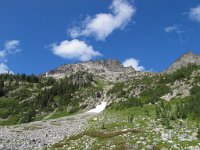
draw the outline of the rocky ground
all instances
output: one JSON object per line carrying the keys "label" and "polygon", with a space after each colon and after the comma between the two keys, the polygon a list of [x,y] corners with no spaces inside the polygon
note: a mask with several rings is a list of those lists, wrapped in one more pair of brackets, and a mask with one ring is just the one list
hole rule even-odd
{"label": "rocky ground", "polygon": [[34,122],[17,126],[1,127],[0,128],[0,149],[16,149],[14,150],[21,149],[41,149],[47,147],[48,147],[52,144],[57,142],[61,140],[65,137],[67,136],[67,137],[82,131],[86,128],[86,124],[85,124],[89,118],[95,115],[94,113],[83,113],[78,115],[65,117],[58,119],[43,121]]}
{"label": "rocky ground", "polygon": [[[90,150],[97,149],[113,150],[120,149],[127,150],[131,149],[138,150],[144,149],[151,150],[164,150],[168,149],[179,150],[200,150],[200,143],[197,137],[197,124],[188,120],[177,119],[177,120],[171,122],[170,128],[162,124],[160,119],[156,119],[153,112],[152,106],[144,106],[150,111],[147,116],[142,108],[133,108],[119,111],[111,110],[106,110],[102,113],[90,119],[86,130],[78,135],[66,138],[53,146],[52,148],[77,150],[78,149],[86,149]],[[131,122],[130,120],[130,116],[132,116]]]}

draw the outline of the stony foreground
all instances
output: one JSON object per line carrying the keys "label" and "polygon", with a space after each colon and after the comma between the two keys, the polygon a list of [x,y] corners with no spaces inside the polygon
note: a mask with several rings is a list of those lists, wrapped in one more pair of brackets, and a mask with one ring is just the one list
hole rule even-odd
{"label": "stony foreground", "polygon": [[86,128],[86,124],[85,124],[89,118],[93,116],[95,114],[89,113],[84,113],[74,116],[70,116],[58,119],[43,121],[34,122],[17,126],[4,127],[0,127],[0,149],[24,149],[22,150],[29,149],[41,149],[47,147],[48,147],[52,144],[57,142],[63,139],[64,137],[73,135],[80,131],[82,131]]}
{"label": "stony foreground", "polygon": [[[198,130],[197,126],[198,124],[191,120],[187,119],[177,119],[170,122],[170,127],[163,124],[161,119],[156,118],[155,114],[153,110],[154,105],[147,105],[143,107],[134,107],[121,110],[106,109],[105,111],[89,120],[87,128],[84,132],[69,138],[66,138],[53,146],[54,149],[58,148],[59,149],[65,150],[70,148],[72,150],[94,150],[98,149],[107,150],[200,150],[200,140],[197,135],[198,135]],[[147,115],[145,112],[145,109],[150,111]]]}

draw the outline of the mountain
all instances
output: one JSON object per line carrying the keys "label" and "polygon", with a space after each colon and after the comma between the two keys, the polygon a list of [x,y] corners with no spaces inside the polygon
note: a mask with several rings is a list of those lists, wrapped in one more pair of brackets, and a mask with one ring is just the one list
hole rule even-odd
{"label": "mountain", "polygon": [[200,55],[195,54],[191,51],[190,51],[186,53],[177,59],[165,72],[167,73],[171,73],[177,70],[183,68],[181,67],[185,67],[189,64],[193,64],[200,65]]}
{"label": "mountain", "polygon": [[122,80],[126,80],[131,77],[133,77],[137,78],[142,76],[145,74],[151,74],[153,75],[155,73],[146,73],[137,71],[132,67],[124,67],[118,60],[114,60],[110,59],[108,60],[102,60],[90,61],[74,64],[66,64],[59,67],[44,74],[44,76],[49,77],[58,78],[62,78],[66,76],[69,76],[75,73],[80,72],[84,72],[91,73],[106,80],[113,81],[115,82],[118,79]]}
{"label": "mountain", "polygon": [[0,119],[0,124],[16,124],[29,122],[44,118],[52,118],[47,115],[52,113],[53,116],[62,112],[65,112],[69,114],[81,111],[87,111],[103,101],[106,101],[108,105],[112,105],[114,103],[122,101],[127,101],[132,98],[137,99],[139,98],[144,104],[157,102],[161,99],[169,101],[173,99],[183,98],[191,95],[190,91],[197,83],[199,72],[198,72],[200,61],[200,56],[196,55],[191,52],[188,52],[182,56],[173,63],[165,73],[142,72],[138,71],[131,67],[124,67],[120,61],[111,59],[107,60],[99,60],[83,62],[75,64],[66,64],[45,73],[40,76],[29,76],[24,74],[20,75],[4,74],[0,74],[0,107],[4,109],[0,113],[2,121]]}
{"label": "mountain", "polygon": [[[72,147],[75,149],[85,149],[85,147],[93,149],[106,149],[111,147],[118,149],[162,149],[164,144],[167,148],[178,149],[194,149],[194,144],[199,150],[200,127],[197,127],[200,117],[200,60],[200,56],[192,53],[188,52],[175,61],[164,73],[142,72],[134,70],[132,67],[125,67],[117,60],[102,60],[90,61],[74,64],[66,64],[42,74],[40,76],[20,74],[0,74],[0,125],[5,126],[0,129],[0,149],[15,149],[17,146],[20,149],[64,149]],[[99,114],[93,109],[101,107],[102,111],[106,105],[106,110]],[[102,108],[99,104],[104,104]],[[93,113],[88,115],[88,111]]]}
{"label": "mountain", "polygon": [[[50,71],[46,74],[48,74],[48,76],[52,76],[55,77],[65,75],[69,75],[73,73],[80,72],[87,72],[97,74],[113,72],[122,72],[128,69],[128,68],[123,67],[123,65],[117,60],[113,60],[109,59],[111,60],[103,60],[91,61],[74,64],[67,64]],[[133,67],[132,70],[133,71],[134,71]]]}

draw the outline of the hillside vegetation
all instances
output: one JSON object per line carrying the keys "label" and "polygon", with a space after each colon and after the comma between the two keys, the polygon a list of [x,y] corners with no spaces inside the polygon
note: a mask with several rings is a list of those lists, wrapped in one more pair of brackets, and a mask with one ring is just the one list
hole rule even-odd
{"label": "hillside vegetation", "polygon": [[[88,146],[92,149],[166,149],[198,149],[200,145],[200,85],[199,74],[200,66],[190,64],[186,67],[184,67],[170,74],[160,74],[151,78],[145,77],[141,80],[132,79],[128,82],[118,82],[108,91],[107,95],[113,98],[113,102],[108,105],[106,111],[90,120],[87,130],[74,136],[68,137],[57,143],[52,145],[52,149],[56,148],[60,149],[64,149],[68,147],[74,147],[74,149],[83,149]],[[186,96],[182,95],[179,93],[169,101],[162,99],[162,96],[168,93],[174,93],[173,85],[175,82],[179,85],[184,86],[183,84],[190,84],[191,88],[189,89],[190,95]],[[131,92],[132,89],[139,89],[139,94]]]}
{"label": "hillside vegetation", "polygon": [[92,76],[94,75],[82,72],[79,72],[68,77],[58,80],[51,78],[38,77],[33,75],[29,76],[25,75],[26,74],[20,75],[4,74],[0,75],[0,125],[9,125],[16,124],[25,123],[37,120],[41,120],[53,112],[53,116],[50,118],[62,117],[76,112],[87,107],[86,105],[81,107],[79,105],[84,99],[90,96],[95,96],[96,89],[98,88],[95,84]]}
{"label": "hillside vegetation", "polygon": [[[66,147],[72,147],[75,149],[83,149],[86,147],[93,149],[140,149],[144,148],[149,149],[160,149],[165,148],[170,149],[189,149],[200,148],[200,65],[189,64],[172,72],[153,73],[139,72],[129,68],[125,68],[114,61],[108,62],[104,61],[97,62],[90,62],[82,64],[70,65],[65,65],[49,73],[48,77],[44,76],[3,74],[0,75],[0,125],[12,125],[32,122],[40,120],[53,119],[84,112],[92,108],[104,100],[108,103],[105,111],[89,120],[86,130],[75,135],[66,137],[62,140],[52,145],[51,148],[66,149]],[[81,70],[87,70],[91,67],[97,67],[102,64],[98,69],[91,72]],[[63,78],[57,78],[60,74]],[[113,63],[116,67],[111,67]],[[73,67],[77,70],[73,72]],[[110,70],[105,67],[109,66]],[[63,77],[64,73],[67,76]],[[65,73],[69,71],[69,74]]]}

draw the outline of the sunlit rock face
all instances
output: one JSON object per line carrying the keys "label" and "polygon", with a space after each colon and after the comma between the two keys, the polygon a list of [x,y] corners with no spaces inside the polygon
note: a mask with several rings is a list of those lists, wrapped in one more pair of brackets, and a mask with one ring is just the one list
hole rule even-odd
{"label": "sunlit rock face", "polygon": [[[126,67],[122,67],[124,66],[117,60],[114,60],[110,59],[108,60],[104,60],[90,61],[74,64],[67,64],[59,67],[59,68],[52,70],[47,73],[51,74],[60,73],[60,74],[64,73],[65,74],[69,73],[70,74],[75,72],[84,71],[95,73],[109,72],[120,72],[126,70]],[[134,70],[133,67],[132,70]]]}
{"label": "sunlit rock face", "polygon": [[177,70],[183,68],[181,67],[185,67],[189,64],[193,64],[200,65],[200,55],[195,54],[190,51],[186,53],[176,60],[165,72],[167,73],[171,73]]}
{"label": "sunlit rock face", "polygon": [[[90,61],[74,64],[66,64],[59,67],[46,73],[46,77],[62,78],[66,76],[69,76],[75,73],[80,72],[84,72],[91,73],[96,76],[100,77],[106,80],[112,81],[121,80],[126,80],[130,78],[130,77],[134,77],[138,78],[147,73],[145,72],[141,72],[137,71],[132,67],[124,67],[121,62],[117,60],[110,59],[108,60],[100,60]],[[154,73],[150,73],[148,74],[152,74]]]}

